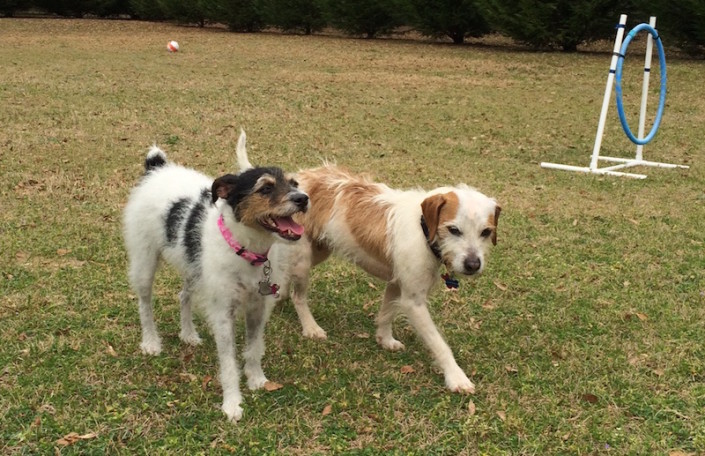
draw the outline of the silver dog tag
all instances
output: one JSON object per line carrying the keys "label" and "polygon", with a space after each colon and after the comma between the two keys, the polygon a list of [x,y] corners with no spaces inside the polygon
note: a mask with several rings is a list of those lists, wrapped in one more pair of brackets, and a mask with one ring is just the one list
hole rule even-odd
{"label": "silver dog tag", "polygon": [[273,285],[268,281],[264,280],[259,282],[259,294],[264,295],[262,296],[274,295],[275,298],[279,296],[278,290],[279,286],[275,284]]}

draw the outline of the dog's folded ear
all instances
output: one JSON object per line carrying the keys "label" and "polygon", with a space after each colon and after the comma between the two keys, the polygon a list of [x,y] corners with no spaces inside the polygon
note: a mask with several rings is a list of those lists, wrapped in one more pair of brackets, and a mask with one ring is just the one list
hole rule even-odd
{"label": "dog's folded ear", "polygon": [[446,203],[446,197],[440,193],[436,195],[433,195],[425,199],[421,204],[423,216],[429,231],[428,240],[431,241],[435,238],[440,220],[440,213],[442,208]]}
{"label": "dog's folded ear", "polygon": [[227,199],[231,192],[236,188],[238,180],[236,175],[228,174],[218,178],[213,182],[212,187],[212,203],[214,203],[219,199],[217,198]]}

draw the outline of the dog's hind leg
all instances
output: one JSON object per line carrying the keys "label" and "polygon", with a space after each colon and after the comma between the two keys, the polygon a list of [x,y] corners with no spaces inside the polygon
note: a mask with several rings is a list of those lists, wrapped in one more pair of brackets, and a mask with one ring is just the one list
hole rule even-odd
{"label": "dog's hind leg", "polygon": [[247,380],[248,388],[252,390],[262,388],[267,381],[267,379],[262,369],[261,361],[265,351],[264,336],[264,329],[268,320],[275,303],[272,298],[266,298],[264,303],[258,300],[252,301],[246,305],[245,311],[246,341],[246,347],[243,353],[244,362],[244,370]]}
{"label": "dog's hind leg", "polygon": [[181,327],[180,334],[180,339],[185,343],[194,346],[201,344],[202,341],[194,325],[192,312],[191,299],[193,295],[194,287],[194,279],[185,279],[182,291],[179,293],[180,305],[181,309],[180,316]]}
{"label": "dog's hind leg", "polygon": [[161,351],[161,339],[158,333],[154,319],[152,297],[152,291],[153,283],[159,260],[159,253],[151,249],[142,249],[137,252],[133,250],[130,253],[129,277],[131,285],[138,297],[139,305],[139,310],[142,333],[142,341],[140,346],[143,353],[151,355],[158,355]]}
{"label": "dog's hind leg", "polygon": [[400,286],[395,282],[389,282],[385,290],[384,298],[377,317],[377,324],[376,339],[379,345],[388,350],[396,351],[405,349],[404,344],[394,338],[392,329],[393,321],[396,315],[397,306],[400,296]]}

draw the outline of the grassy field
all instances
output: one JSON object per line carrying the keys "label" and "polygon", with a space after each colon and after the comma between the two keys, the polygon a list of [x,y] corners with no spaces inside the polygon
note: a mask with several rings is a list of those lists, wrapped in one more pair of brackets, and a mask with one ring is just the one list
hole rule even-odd
{"label": "grassy field", "polygon": [[[541,170],[541,160],[587,166],[592,148],[612,46],[577,54],[541,53],[480,44],[461,47],[407,40],[356,40],[325,36],[247,35],[139,22],[0,19],[0,454],[251,454],[670,455],[705,454],[705,202],[703,62],[668,58],[668,102],[659,134],[645,149],[645,158],[691,165],[689,170],[639,169],[650,176],[645,181]],[[402,320],[395,331],[408,348],[399,354],[380,350],[374,340],[374,320],[383,284],[339,260],[314,270],[311,309],[330,338],[322,343],[302,338],[293,305],[277,307],[268,326],[265,373],[284,387],[275,391],[244,392],[244,418],[233,426],[221,414],[215,348],[202,320],[197,321],[206,342],[195,350],[178,342],[178,277],[165,268],[156,283],[157,317],[164,339],[164,353],[157,357],[142,356],[136,300],[126,281],[126,258],[121,237],[121,209],[140,173],[148,146],[157,141],[174,160],[215,175],[234,169],[234,144],[240,127],[247,129],[251,160],[294,170],[331,160],[401,188],[467,182],[502,202],[498,244],[482,277],[462,284],[458,294],[437,290],[429,304],[435,320],[478,389],[472,397],[448,393],[424,346]],[[634,129],[641,82],[641,55],[635,42],[625,65],[625,100]],[[602,146],[604,155],[633,156],[634,146],[625,138],[612,105]],[[178,40],[183,51],[171,55],[164,48],[169,39]],[[652,106],[656,103],[658,77],[654,76]]]}

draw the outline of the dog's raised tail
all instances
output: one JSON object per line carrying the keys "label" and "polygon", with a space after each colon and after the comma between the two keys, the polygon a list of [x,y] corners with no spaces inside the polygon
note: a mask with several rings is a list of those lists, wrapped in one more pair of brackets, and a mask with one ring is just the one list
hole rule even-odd
{"label": "dog's raised tail", "polygon": [[145,160],[145,174],[157,168],[164,166],[167,162],[167,158],[165,154],[158,146],[154,145],[150,147],[149,151]]}
{"label": "dog's raised tail", "polygon": [[240,135],[238,140],[236,149],[237,161],[240,171],[244,171],[253,167],[249,160],[247,155],[246,144],[246,135],[245,130],[241,129]]}

